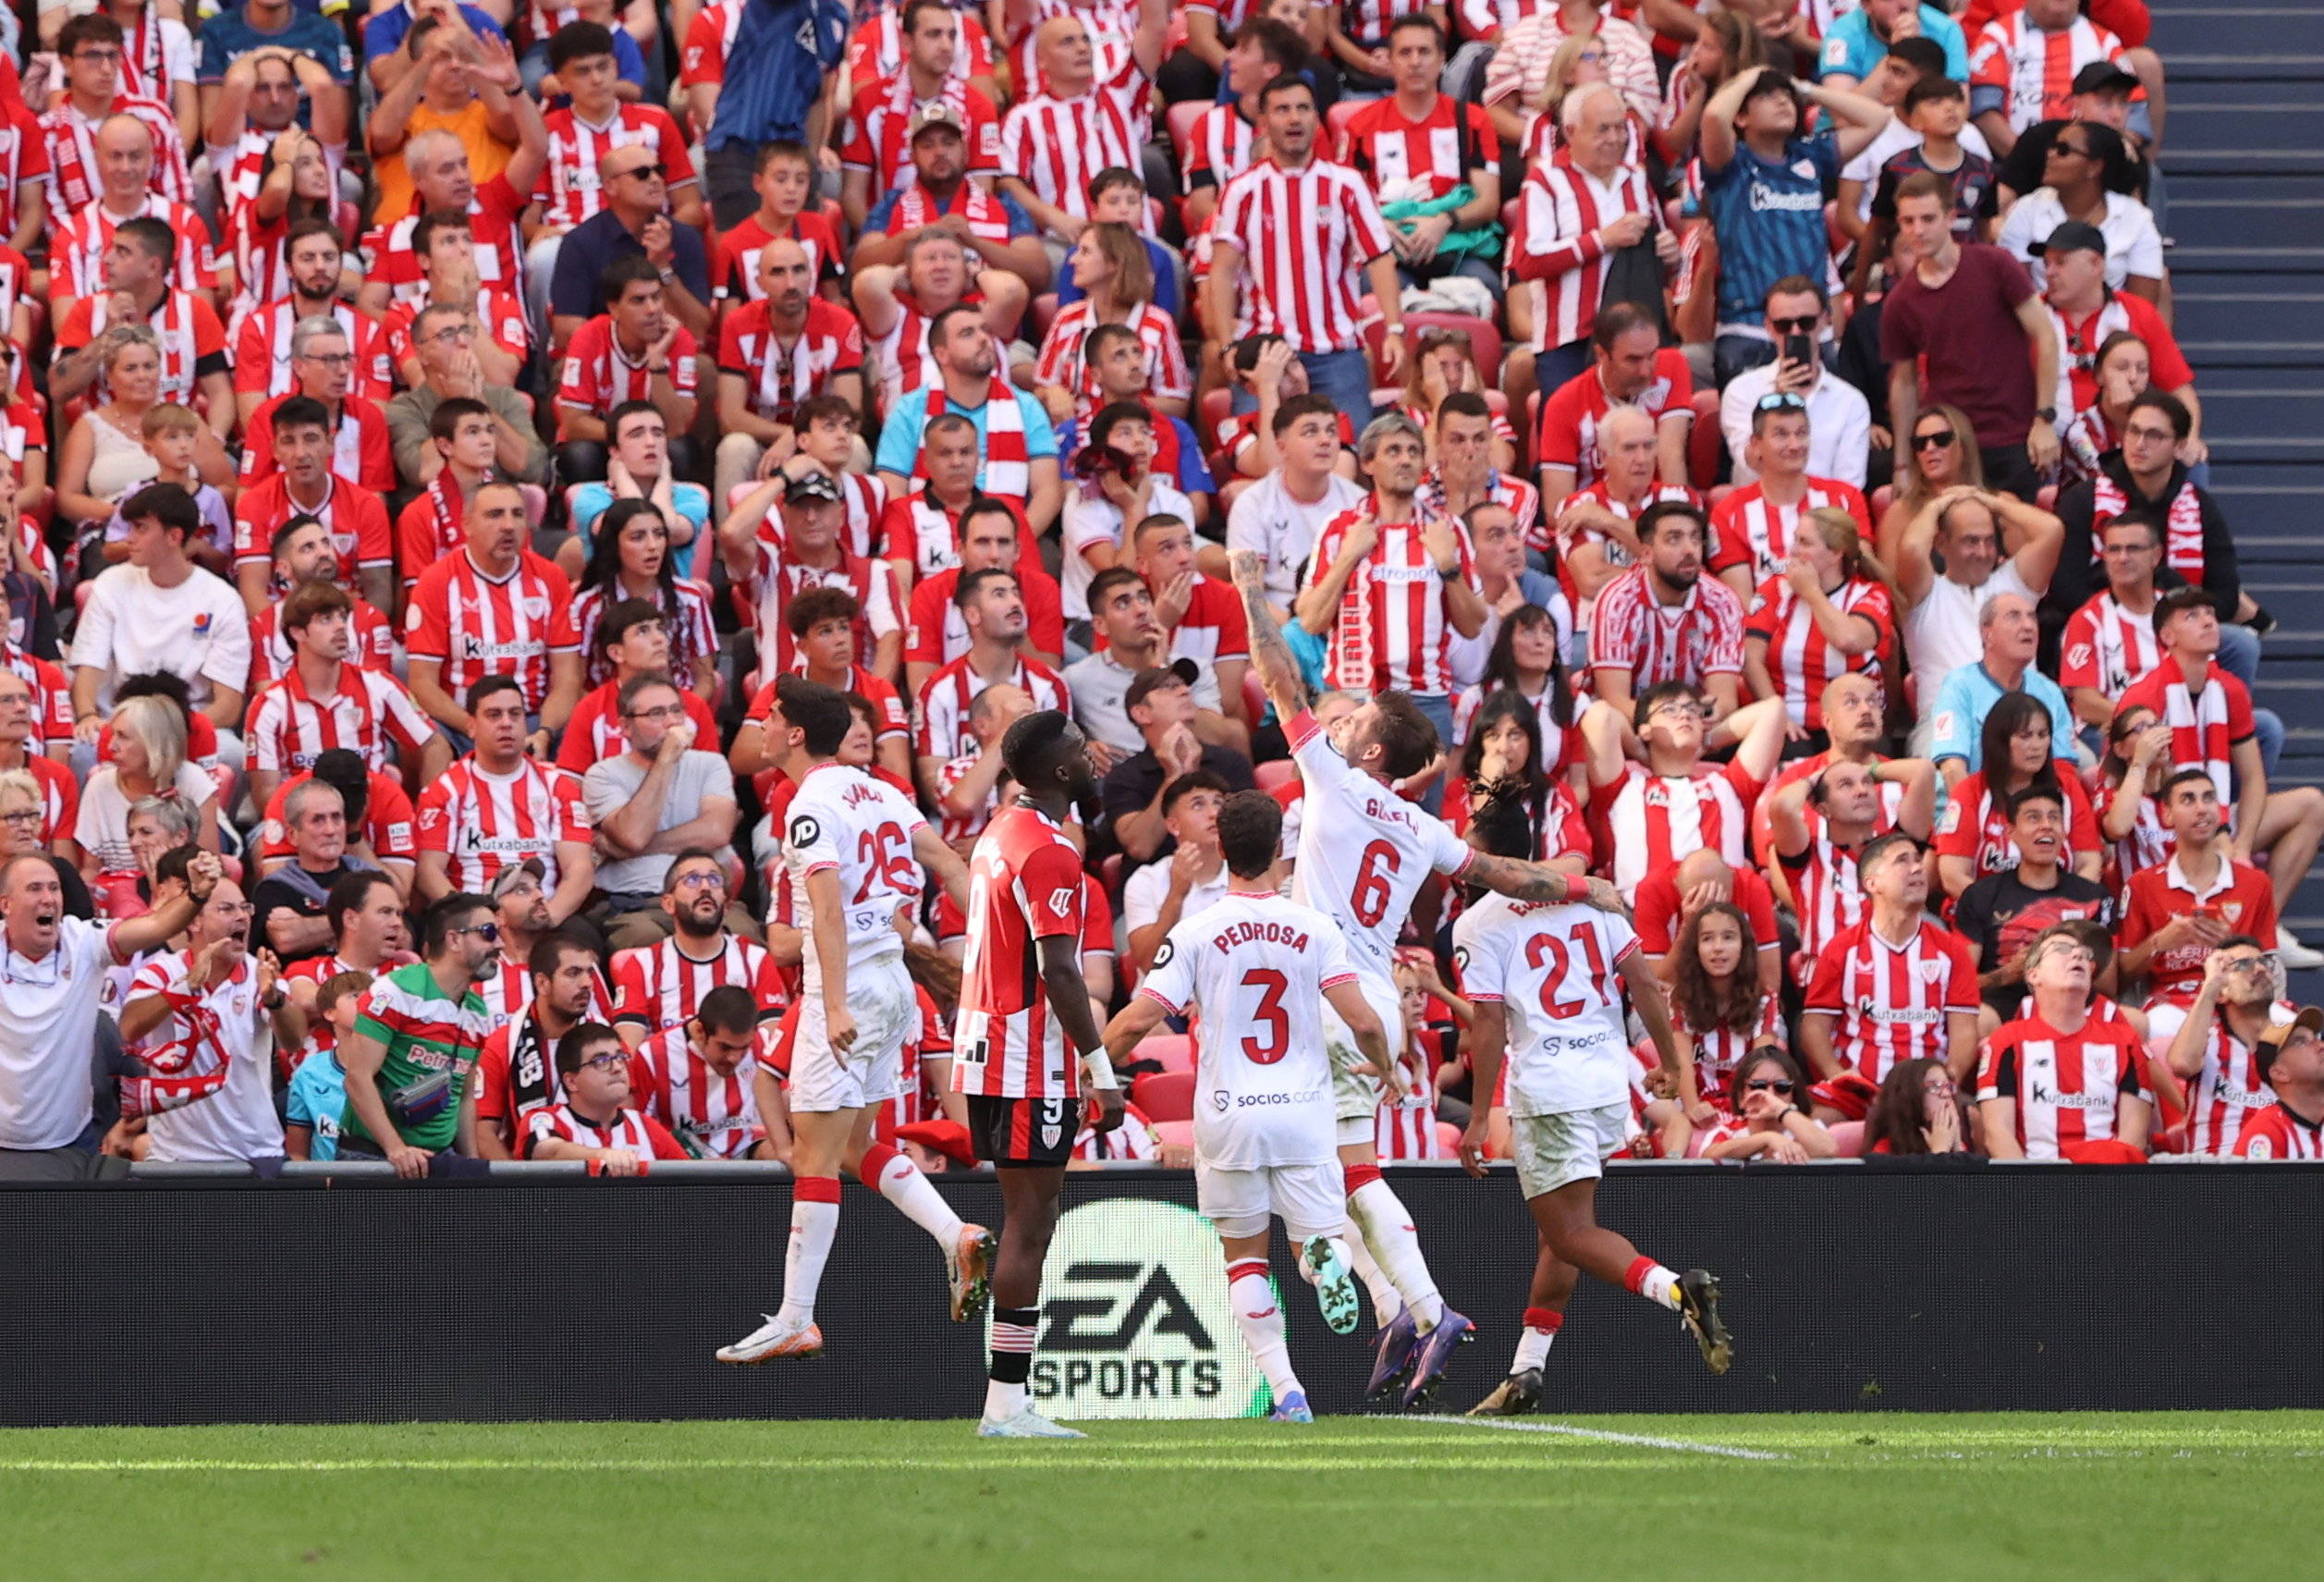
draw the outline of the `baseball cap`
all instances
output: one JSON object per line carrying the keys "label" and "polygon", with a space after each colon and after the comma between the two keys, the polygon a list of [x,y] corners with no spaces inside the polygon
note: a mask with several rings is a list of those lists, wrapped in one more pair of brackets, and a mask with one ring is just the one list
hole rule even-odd
{"label": "baseball cap", "polygon": [[503,867],[494,877],[489,891],[490,899],[499,901],[520,876],[529,872],[539,882],[545,883],[545,864],[542,858],[534,856]]}
{"label": "baseball cap", "polygon": [[2110,60],[2100,59],[2086,64],[2073,77],[2071,87],[2073,93],[2078,94],[2110,92],[2131,92],[2140,85],[2136,77]]}
{"label": "baseball cap", "polygon": [[1130,684],[1124,702],[1125,710],[1138,706],[1156,690],[1178,682],[1192,687],[1200,677],[1200,668],[1193,660],[1180,656],[1166,667],[1151,668],[1140,671]]}
{"label": "baseball cap", "polygon": [[2028,256],[2037,261],[2049,250],[2089,251],[2104,257],[2109,250],[2104,236],[2098,227],[2085,221],[2068,220],[2059,225],[2047,237],[2028,247]]}
{"label": "baseball cap", "polygon": [[948,129],[956,132],[965,132],[964,125],[959,113],[946,101],[936,100],[919,106],[908,120],[908,136],[914,140],[923,130],[937,128]]}
{"label": "baseball cap", "polygon": [[784,490],[785,503],[817,501],[835,503],[842,501],[844,497],[839,482],[827,473],[817,471],[790,478]]}
{"label": "baseball cap", "polygon": [[2302,1007],[2289,1022],[2268,1026],[2259,1035],[2255,1055],[2263,1082],[2267,1079],[2275,1059],[2281,1051],[2296,1029],[2305,1028],[2313,1036],[2324,1036],[2324,1009],[2312,1005]]}

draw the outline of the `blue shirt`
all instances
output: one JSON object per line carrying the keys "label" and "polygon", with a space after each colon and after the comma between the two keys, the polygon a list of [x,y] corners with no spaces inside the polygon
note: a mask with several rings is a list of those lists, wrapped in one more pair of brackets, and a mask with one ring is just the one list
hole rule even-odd
{"label": "blue shirt", "polygon": [[[406,4],[368,18],[363,29],[363,48],[366,60],[377,59],[399,49],[416,18],[407,0]],[[459,9],[471,29],[479,34],[507,43],[505,33],[489,14],[471,5],[461,4]]]}
{"label": "blue shirt", "polygon": [[[1179,443],[1176,473],[1173,481],[1181,492],[1190,496],[1217,492],[1217,484],[1202,454],[1202,446],[1191,426],[1181,418],[1171,416],[1168,418]],[[1056,430],[1060,456],[1069,463],[1081,446],[1077,420],[1070,420]]]}
{"label": "blue shirt", "polygon": [[[1873,33],[1869,17],[1859,6],[1838,18],[1825,35],[1818,67],[1819,79],[1838,72],[1862,80],[1868,78],[1888,52],[1888,46]],[[1945,57],[1945,75],[1952,80],[1965,82],[1970,75],[1965,33],[1950,14],[1924,3],[1918,8],[1919,32],[1941,45]]]}
{"label": "blue shirt", "polygon": [[[2006,692],[1979,661],[1959,666],[1946,677],[1939,692],[1932,720],[1931,759],[1962,758],[1972,774],[1981,771],[1981,732],[1986,717]],[[2072,765],[2077,762],[2073,716],[2060,684],[2030,667],[2024,676],[2021,690],[2048,708],[2052,723],[2052,754],[2061,764]]]}
{"label": "blue shirt", "polygon": [[1764,159],[1739,139],[1730,163],[1718,169],[1704,168],[1703,202],[1712,221],[1719,248],[1718,317],[1720,331],[1741,325],[1764,337],[1765,297],[1775,281],[1795,274],[1821,282],[1829,273],[1829,247],[1824,212],[1827,190],[1836,188],[1841,167],[1836,134],[1828,129],[1810,138],[1790,140],[1780,162]]}
{"label": "blue shirt", "polygon": [[[607,207],[568,233],[559,248],[550,292],[552,314],[588,319],[605,311],[599,283],[604,270],[621,256],[644,253],[643,244],[631,235],[613,210]],[[681,284],[699,302],[709,304],[711,294],[707,251],[700,232],[690,225],[671,219],[674,269]]]}
{"label": "blue shirt", "polygon": [[334,79],[344,85],[352,80],[353,56],[341,28],[309,10],[294,9],[288,26],[279,32],[269,32],[248,22],[241,6],[203,22],[200,32],[201,51],[197,78],[205,85],[220,82],[232,61],[263,47],[277,44],[312,56],[329,69]]}
{"label": "blue shirt", "polygon": [[[909,478],[913,474],[921,448],[922,433],[928,414],[924,392],[913,392],[899,399],[885,422],[875,458],[875,468]],[[1058,458],[1058,439],[1043,406],[1027,392],[1012,389],[1025,436],[1028,460]],[[970,418],[976,429],[980,457],[985,449],[987,411],[984,403],[971,410],[948,399],[945,411]],[[983,488],[983,469],[980,464],[978,485]]]}
{"label": "blue shirt", "polygon": [[[679,513],[694,527],[694,537],[683,546],[671,546],[669,553],[677,577],[690,580],[695,553],[708,529],[710,498],[708,490],[700,484],[674,481],[671,497]],[[599,516],[614,502],[611,485],[601,481],[579,484],[569,498],[569,520],[573,530],[586,540]]]}
{"label": "blue shirt", "polygon": [[310,1158],[320,1162],[336,1159],[342,1115],[346,1108],[345,1073],[333,1050],[318,1050],[300,1064],[287,1086],[285,1104],[286,1122],[312,1128]]}
{"label": "blue shirt", "polygon": [[[1180,270],[1176,254],[1152,237],[1142,238],[1148,251],[1155,280],[1154,301],[1175,320],[1182,318]],[[1060,309],[1083,299],[1085,293],[1073,279],[1069,266],[1061,272],[1057,291],[1058,305]]]}

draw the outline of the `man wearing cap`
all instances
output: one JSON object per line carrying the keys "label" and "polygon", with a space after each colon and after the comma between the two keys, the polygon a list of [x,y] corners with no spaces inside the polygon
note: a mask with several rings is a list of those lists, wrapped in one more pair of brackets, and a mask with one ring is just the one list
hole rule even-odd
{"label": "man wearing cap", "polygon": [[1030,292],[1048,288],[1054,273],[1034,220],[1013,198],[987,190],[982,182],[971,179],[966,124],[949,105],[939,103],[916,110],[909,122],[909,178],[872,202],[850,263],[854,270],[903,264],[911,239],[924,229],[937,229],[956,239],[967,253],[978,295],[992,302],[997,293],[1007,303],[1008,327],[1012,329]]}
{"label": "man wearing cap", "polygon": [[1238,751],[1203,742],[1193,729],[1197,706],[1189,678],[1180,668],[1191,662],[1178,659],[1170,668],[1148,668],[1138,673],[1125,695],[1125,713],[1144,743],[1141,750],[1121,760],[1105,776],[1100,791],[1104,811],[1115,840],[1131,865],[1140,865],[1169,856],[1177,845],[1167,826],[1165,805],[1171,784],[1185,775],[1205,769],[1230,791],[1251,789],[1255,783],[1251,760]]}
{"label": "man wearing cap", "polygon": [[2261,1079],[2275,1094],[2275,1103],[2246,1117],[2233,1148],[2234,1157],[2254,1159],[2324,1159],[2324,1011],[2306,1005],[2289,1022],[2262,1031],[2256,1051]]}
{"label": "man wearing cap", "polygon": [[2107,279],[2108,239],[2098,227],[2079,220],[2069,220],[2053,227],[2034,250],[2042,267],[2043,299],[2061,346],[2061,384],[2055,402],[2061,412],[2077,416],[2096,407],[2099,397],[2097,370],[2099,350],[2116,333],[2133,334],[2147,345],[2150,364],[2149,387],[2171,393],[2186,406],[2196,427],[2186,447],[2189,464],[2200,462],[2208,453],[2200,437],[2201,411],[2191,371],[2171,329],[2154,304],[2144,297],[2110,288]]}
{"label": "man wearing cap", "polygon": [[2071,117],[2046,118],[2026,129],[1996,165],[1997,199],[2002,210],[2042,185],[2049,146],[2061,129],[2077,123],[2094,123],[2110,127],[2122,135],[2135,172],[2131,195],[2147,202],[2160,227],[2164,218],[2159,175],[2144,140],[2130,125],[2131,96],[2141,87],[2138,78],[2110,59],[2098,59],[2082,66],[2071,81]]}
{"label": "man wearing cap", "polygon": [[990,98],[952,71],[960,48],[960,25],[954,11],[941,0],[910,0],[900,19],[905,59],[896,73],[857,91],[850,107],[842,147],[841,208],[851,227],[862,230],[873,201],[907,185],[911,142],[923,127],[947,125],[966,135],[968,168],[984,187],[998,168],[998,116]]}
{"label": "man wearing cap", "polygon": [[[720,554],[731,585],[746,590],[755,607],[759,651],[753,691],[792,666],[794,642],[786,614],[790,598],[818,585],[843,588],[856,599],[859,612],[857,663],[891,683],[899,677],[905,607],[893,566],[883,559],[850,555],[840,535],[848,515],[840,483],[829,473],[817,469],[794,475],[783,470],[736,505],[716,532]],[[766,531],[768,511],[779,501],[780,531]]]}
{"label": "man wearing cap", "polygon": [[349,855],[345,803],[337,791],[328,783],[309,778],[286,793],[285,821],[292,846],[292,861],[271,868],[251,892],[254,937],[286,964],[327,953],[332,948],[334,936],[325,912],[334,885],[349,874],[370,869],[373,865]]}
{"label": "man wearing cap", "polygon": [[2152,1106],[2144,1077],[2136,1032],[2122,1019],[2093,1019],[2088,1010],[2092,974],[2092,954],[2066,926],[2047,928],[2028,946],[2024,976],[2034,999],[2032,1013],[1998,1029],[1978,1049],[1975,1092],[1987,1153],[1995,1159],[2080,1159],[2119,1163],[2127,1148],[2143,1157],[2151,1125]]}

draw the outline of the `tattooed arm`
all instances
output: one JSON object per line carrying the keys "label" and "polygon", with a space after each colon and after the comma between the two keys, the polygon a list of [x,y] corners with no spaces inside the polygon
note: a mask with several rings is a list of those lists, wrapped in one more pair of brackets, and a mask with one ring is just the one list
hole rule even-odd
{"label": "tattooed arm", "polygon": [[1616,888],[1608,880],[1592,876],[1568,875],[1537,863],[1477,852],[1461,872],[1459,878],[1521,901],[1535,902],[1574,901],[1598,909],[1627,914],[1627,907]]}
{"label": "tattooed arm", "polygon": [[1262,559],[1251,550],[1229,551],[1229,572],[1244,604],[1253,668],[1278,718],[1285,726],[1308,705],[1307,693],[1298,665],[1268,606]]}

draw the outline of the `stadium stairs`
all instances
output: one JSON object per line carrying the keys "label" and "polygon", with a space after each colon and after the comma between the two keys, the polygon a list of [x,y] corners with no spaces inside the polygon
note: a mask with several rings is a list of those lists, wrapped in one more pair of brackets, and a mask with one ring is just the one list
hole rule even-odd
{"label": "stadium stairs", "polygon": [[[2288,728],[2278,783],[2324,785],[2324,7],[2298,0],[2163,0],[2153,7],[2153,42],[2171,73],[2165,167],[2177,336],[2198,377],[2211,453],[2212,486],[2234,528],[2244,585],[2279,622],[2267,640],[2256,702],[2277,709]],[[2306,941],[2324,940],[2324,879],[2311,874],[2288,909],[2287,923]],[[2324,994],[2324,973],[2302,974],[2301,999]]]}

